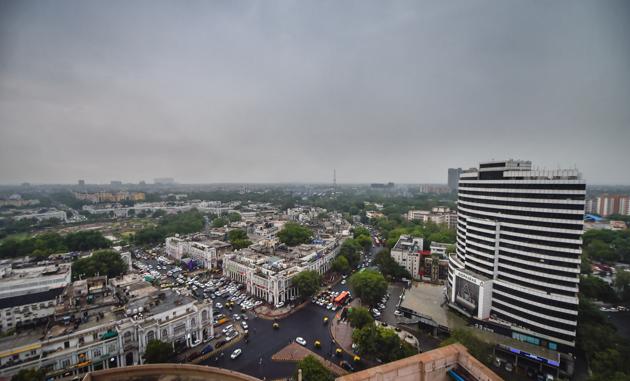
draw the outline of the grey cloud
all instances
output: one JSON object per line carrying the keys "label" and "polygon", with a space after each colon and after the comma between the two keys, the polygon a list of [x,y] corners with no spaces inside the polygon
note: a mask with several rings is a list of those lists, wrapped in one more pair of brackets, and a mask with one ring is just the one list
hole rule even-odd
{"label": "grey cloud", "polygon": [[95,183],[115,179],[131,181],[169,175],[182,182],[329,181],[334,167],[340,182],[445,182],[447,166],[471,166],[484,159],[509,157],[526,158],[548,167],[577,165],[591,183],[630,183],[628,143],[630,136],[630,74],[630,46],[630,5],[623,1],[590,2],[586,1],[528,2],[479,0],[455,2],[355,2],[313,1],[276,2],[6,1],[0,5],[0,183],[31,182],[73,182],[80,177]]}

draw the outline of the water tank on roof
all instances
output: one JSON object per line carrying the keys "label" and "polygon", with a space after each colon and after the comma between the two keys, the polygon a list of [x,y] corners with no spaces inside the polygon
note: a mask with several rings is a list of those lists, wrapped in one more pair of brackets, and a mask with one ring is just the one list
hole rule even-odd
{"label": "water tank on roof", "polygon": [[126,311],[126,315],[131,315],[132,311],[131,309],[127,309]]}

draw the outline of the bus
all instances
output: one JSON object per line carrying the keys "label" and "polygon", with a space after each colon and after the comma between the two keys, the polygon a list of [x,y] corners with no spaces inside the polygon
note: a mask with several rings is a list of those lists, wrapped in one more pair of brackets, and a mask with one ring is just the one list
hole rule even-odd
{"label": "bus", "polygon": [[350,293],[347,291],[343,291],[336,297],[333,300],[335,304],[340,305],[344,304],[349,298],[350,297]]}

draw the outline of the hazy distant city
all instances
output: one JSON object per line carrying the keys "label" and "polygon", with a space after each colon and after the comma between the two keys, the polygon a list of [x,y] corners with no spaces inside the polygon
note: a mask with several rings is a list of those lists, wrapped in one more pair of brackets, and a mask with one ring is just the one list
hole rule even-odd
{"label": "hazy distant city", "polygon": [[630,4],[623,1],[507,2],[503,1],[341,2],[198,2],[133,1],[121,2],[9,0],[0,2],[0,381],[185,381],[218,380],[369,381],[630,380],[630,107]]}

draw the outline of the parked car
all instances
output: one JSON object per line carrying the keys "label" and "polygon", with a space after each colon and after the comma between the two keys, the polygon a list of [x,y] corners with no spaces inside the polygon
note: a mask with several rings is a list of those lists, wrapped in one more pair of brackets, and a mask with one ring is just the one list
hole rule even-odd
{"label": "parked car", "polygon": [[231,359],[235,359],[239,356],[241,355],[242,351],[239,347],[238,349],[234,350],[231,355]]}

